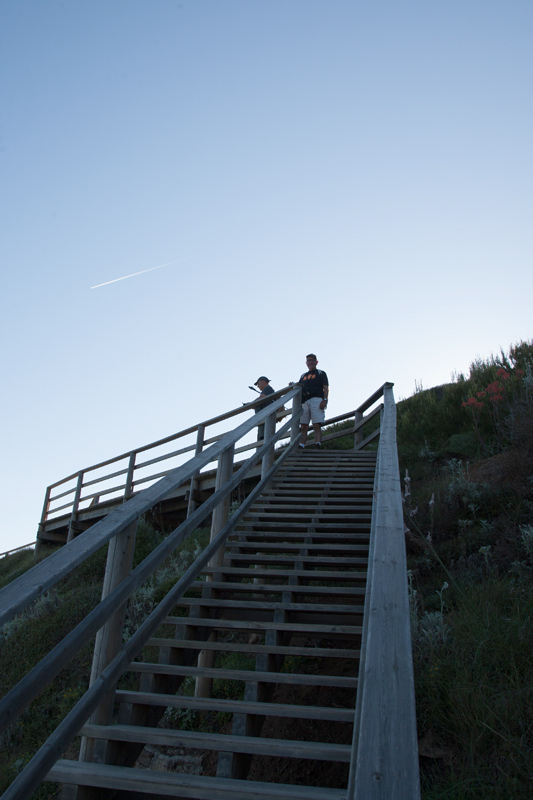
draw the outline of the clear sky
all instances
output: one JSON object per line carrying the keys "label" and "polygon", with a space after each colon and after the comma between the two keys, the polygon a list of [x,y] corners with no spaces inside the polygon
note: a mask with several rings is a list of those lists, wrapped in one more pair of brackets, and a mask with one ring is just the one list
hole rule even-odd
{"label": "clear sky", "polygon": [[0,551],[34,540],[46,486],[81,468],[162,437],[252,399],[248,385],[264,373],[278,389],[304,372],[306,353],[315,351],[331,383],[330,417],[355,407],[385,381],[394,381],[396,399],[411,395],[417,383],[427,387],[449,381],[455,371],[467,371],[471,361],[532,336],[533,4],[530,0],[5,0],[0,5],[0,256],[2,272],[2,534]]}

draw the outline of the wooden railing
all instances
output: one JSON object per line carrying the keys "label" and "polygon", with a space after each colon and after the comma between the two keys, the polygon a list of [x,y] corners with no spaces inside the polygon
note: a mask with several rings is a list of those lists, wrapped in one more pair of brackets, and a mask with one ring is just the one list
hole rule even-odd
{"label": "wooden railing", "polygon": [[352,755],[347,800],[376,800],[386,798],[397,800],[419,800],[420,796],[417,736],[403,513],[396,439],[396,411],[391,384],[384,384],[383,388],[384,406],[377,460],[363,629]]}
{"label": "wooden railing", "polygon": [[[91,638],[97,635],[90,687],[3,795],[1,800],[26,800],[90,718],[94,721],[108,713],[105,700],[131,662],[207,564],[216,564],[225,542],[259,494],[297,444],[300,413],[300,386],[278,391],[275,402],[229,432],[129,500],[92,527],[88,535],[79,536],[0,591],[0,627],[104,545],[110,543],[101,602],[0,701],[0,733],[10,726]],[[372,529],[370,575],[363,642],[364,660],[361,669],[349,795],[350,800],[378,797],[418,798],[418,774],[415,770],[416,746],[404,546],[395,439],[395,411],[391,384],[386,384],[357,409],[333,421],[355,418],[353,427],[333,436],[354,434],[356,450],[364,445],[363,424],[383,411]],[[132,571],[132,562],[138,518],[214,461],[219,463],[215,493],[199,507]],[[210,544],[127,642],[122,644],[125,602],[210,514],[212,518]],[[259,462],[261,466],[261,480],[229,520],[228,515],[229,495]],[[243,449],[235,446],[260,424],[264,424],[264,441],[254,443],[252,455],[234,472],[234,455]],[[276,431],[276,416],[286,402],[292,401],[291,418]],[[383,793],[397,777],[413,791]],[[383,396],[386,403],[364,418],[362,414]],[[275,444],[288,437],[290,445],[275,451]],[[380,435],[377,428],[366,441]]]}
{"label": "wooden railing", "polygon": [[35,544],[35,542],[33,541],[29,543],[15,548],[13,548],[7,551],[0,553],[0,558],[3,558],[5,556],[11,555],[11,554],[21,550],[33,548]]}
{"label": "wooden railing", "polygon": [[[255,410],[263,401],[257,400],[197,424],[164,438],[82,469],[48,486],[46,490],[38,532],[43,533],[47,522],[60,517],[70,517],[68,541],[74,537],[76,519],[79,512],[107,501],[124,502],[167,475],[193,453],[198,454],[223,437],[227,431],[223,424],[234,417]],[[236,455],[257,448],[258,442],[247,442],[235,450]],[[292,391],[290,385],[270,395],[269,399],[276,400]],[[175,449],[175,443],[181,439],[185,445]],[[282,405],[279,405],[278,419],[283,417]]]}

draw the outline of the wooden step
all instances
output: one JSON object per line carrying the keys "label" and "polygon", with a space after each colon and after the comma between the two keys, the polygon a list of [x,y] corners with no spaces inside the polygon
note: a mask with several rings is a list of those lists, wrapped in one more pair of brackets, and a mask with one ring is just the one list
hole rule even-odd
{"label": "wooden step", "polygon": [[321,581],[326,582],[331,581],[354,582],[366,584],[367,578],[367,569],[357,571],[350,568],[344,571],[339,570],[301,569],[269,569],[258,567],[254,569],[246,567],[233,567],[221,565],[216,567],[205,567],[203,573],[207,575],[214,575],[241,576],[245,578],[255,579],[260,577],[285,579],[292,578],[302,581]]}
{"label": "wooden step", "polygon": [[349,511],[344,514],[328,514],[319,509],[311,509],[307,512],[301,512],[292,513],[291,509],[285,510],[279,507],[275,507],[271,513],[268,509],[261,509],[252,514],[248,514],[239,521],[239,527],[247,527],[250,522],[255,525],[264,521],[272,521],[301,522],[307,525],[313,524],[316,521],[331,523],[341,523],[365,521],[371,519],[371,511],[370,507],[357,512],[353,512]]}
{"label": "wooden step", "polygon": [[[236,610],[241,609],[248,611],[252,610],[263,611],[277,611],[282,610],[288,613],[292,613],[304,611],[309,612],[313,611],[317,613],[352,614],[362,611],[362,606],[358,606],[343,604],[306,603],[286,602],[272,602],[264,600],[258,601],[247,600],[245,604],[240,600],[232,600],[220,598],[190,598],[182,597],[176,605],[182,607],[186,606],[198,608],[217,609],[227,609],[232,608]],[[188,617],[176,617],[177,620],[187,621]]]}
{"label": "wooden step", "polygon": [[116,702],[143,705],[179,708],[187,708],[204,712],[213,711],[236,714],[244,713],[267,717],[329,721],[348,723],[353,723],[354,717],[354,708],[347,708],[301,705],[293,705],[289,704],[232,700],[209,697],[188,697],[181,695],[122,690],[116,690]]}
{"label": "wooden step", "polygon": [[147,642],[147,646],[184,650],[207,650],[219,652],[230,652],[278,655],[285,657],[290,656],[299,656],[317,658],[358,659],[360,655],[360,649],[329,648],[310,646],[295,646],[271,645],[212,641],[185,639],[154,638]]}
{"label": "wooden step", "polygon": [[[210,618],[170,616],[164,619],[164,624],[183,625],[198,627],[215,628],[219,630],[234,630],[250,632],[264,632],[272,630],[289,632],[304,636],[311,635],[323,638],[335,638],[345,636],[361,636],[362,627],[353,625],[321,624],[305,624],[293,622],[262,621],[243,619]],[[354,606],[354,613],[358,612],[362,616],[364,610],[362,606]],[[197,601],[199,605],[203,605],[201,601]],[[251,606],[248,601],[245,606]],[[241,601],[229,601],[233,602],[243,602]]]}
{"label": "wooden step", "polygon": [[368,562],[368,558],[348,558],[317,556],[298,556],[291,559],[289,556],[275,555],[261,556],[263,555],[250,556],[252,555],[226,553],[225,560],[229,561],[232,565],[237,563],[260,564],[273,564],[271,565],[303,563],[311,566],[331,564],[332,565],[343,566],[347,569],[357,566],[366,566]]}
{"label": "wooden step", "polygon": [[307,550],[312,553],[368,553],[368,544],[331,544],[329,541],[322,544],[316,544],[309,542],[262,542],[257,540],[254,542],[246,541],[237,541],[233,540],[227,544],[232,550],[236,547],[240,550],[253,550],[256,552],[264,552],[271,551],[277,553],[286,553],[301,550]]}
{"label": "wooden step", "polygon": [[65,760],[60,759],[47,776],[47,780],[68,784],[97,787],[142,793],[148,797],[159,796],[186,798],[194,798],[198,800],[346,800],[346,790],[273,783],[266,783],[251,781],[197,776],[180,773],[160,772],[108,765]]}
{"label": "wooden step", "polygon": [[[313,521],[309,523],[267,521],[253,522],[248,526],[254,530],[271,531],[275,532],[282,530],[289,532],[291,531],[306,530],[310,527],[315,531],[320,533],[325,532],[356,532],[369,531],[371,523],[370,516],[368,514],[368,520],[364,521],[347,523],[328,523]],[[245,530],[244,526],[238,525],[235,532]]]}
{"label": "wooden step", "polygon": [[352,503],[341,503],[336,500],[331,503],[323,501],[318,505],[314,503],[303,503],[294,498],[292,501],[288,498],[285,500],[276,498],[272,498],[269,502],[259,501],[254,503],[252,507],[254,511],[260,511],[265,510],[269,512],[273,510],[296,512],[302,512],[319,510],[324,513],[335,512],[343,512],[350,513],[360,511],[364,512],[368,511],[369,503],[363,503],[360,501]]}
{"label": "wooden step", "polygon": [[235,681],[256,681],[266,683],[284,684],[304,686],[320,686],[351,689],[356,688],[358,681],[357,677],[311,674],[268,672],[256,670],[249,670],[229,669],[218,667],[204,667],[177,665],[149,662],[132,662],[127,671],[141,673],[198,677],[200,676]]}
{"label": "wooden step", "polygon": [[307,531],[274,531],[240,530],[227,539],[228,545],[244,539],[246,541],[263,541],[267,539],[274,541],[289,541],[293,540],[297,541],[310,540],[315,543],[322,543],[326,544],[335,542],[340,543],[368,542],[370,534],[365,532],[335,532],[329,531],[325,532]]}
{"label": "wooden step", "polygon": [[253,582],[249,583],[222,581],[199,581],[192,585],[189,591],[197,589],[201,592],[207,589],[235,593],[279,594],[289,592],[296,595],[325,595],[333,599],[344,596],[362,599],[365,594],[365,588],[359,587],[306,586],[282,583],[283,584],[266,584]]}
{"label": "wooden step", "polygon": [[350,762],[351,745],[331,744],[318,742],[242,736],[136,726],[118,724],[111,726],[88,724],[81,730],[81,734],[93,738],[125,742],[134,742],[163,746],[244,753],[282,757],[314,759],[335,762]]}

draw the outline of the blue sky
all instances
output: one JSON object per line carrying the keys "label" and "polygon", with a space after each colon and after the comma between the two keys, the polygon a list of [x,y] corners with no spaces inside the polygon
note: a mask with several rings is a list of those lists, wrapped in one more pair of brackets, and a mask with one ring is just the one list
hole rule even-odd
{"label": "blue sky", "polygon": [[2,267],[2,551],[34,539],[46,485],[79,469],[167,435],[251,399],[249,384],[265,373],[277,389],[304,372],[306,352],[315,351],[331,382],[330,416],[355,407],[385,381],[394,381],[396,398],[408,397],[420,383],[427,387],[449,381],[454,372],[467,370],[472,360],[532,337],[532,152],[533,4],[528,0],[404,0],[181,0],[13,0],[0,4],[0,256]]}

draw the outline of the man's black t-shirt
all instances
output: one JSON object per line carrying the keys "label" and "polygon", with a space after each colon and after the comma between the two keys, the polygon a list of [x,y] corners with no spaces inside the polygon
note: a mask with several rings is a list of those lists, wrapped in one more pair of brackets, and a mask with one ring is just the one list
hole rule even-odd
{"label": "man's black t-shirt", "polygon": [[329,385],[328,379],[326,374],[323,370],[316,369],[316,370],[305,373],[300,377],[299,382],[302,387],[302,400],[305,401],[313,397],[318,397],[323,398],[323,386]]}

